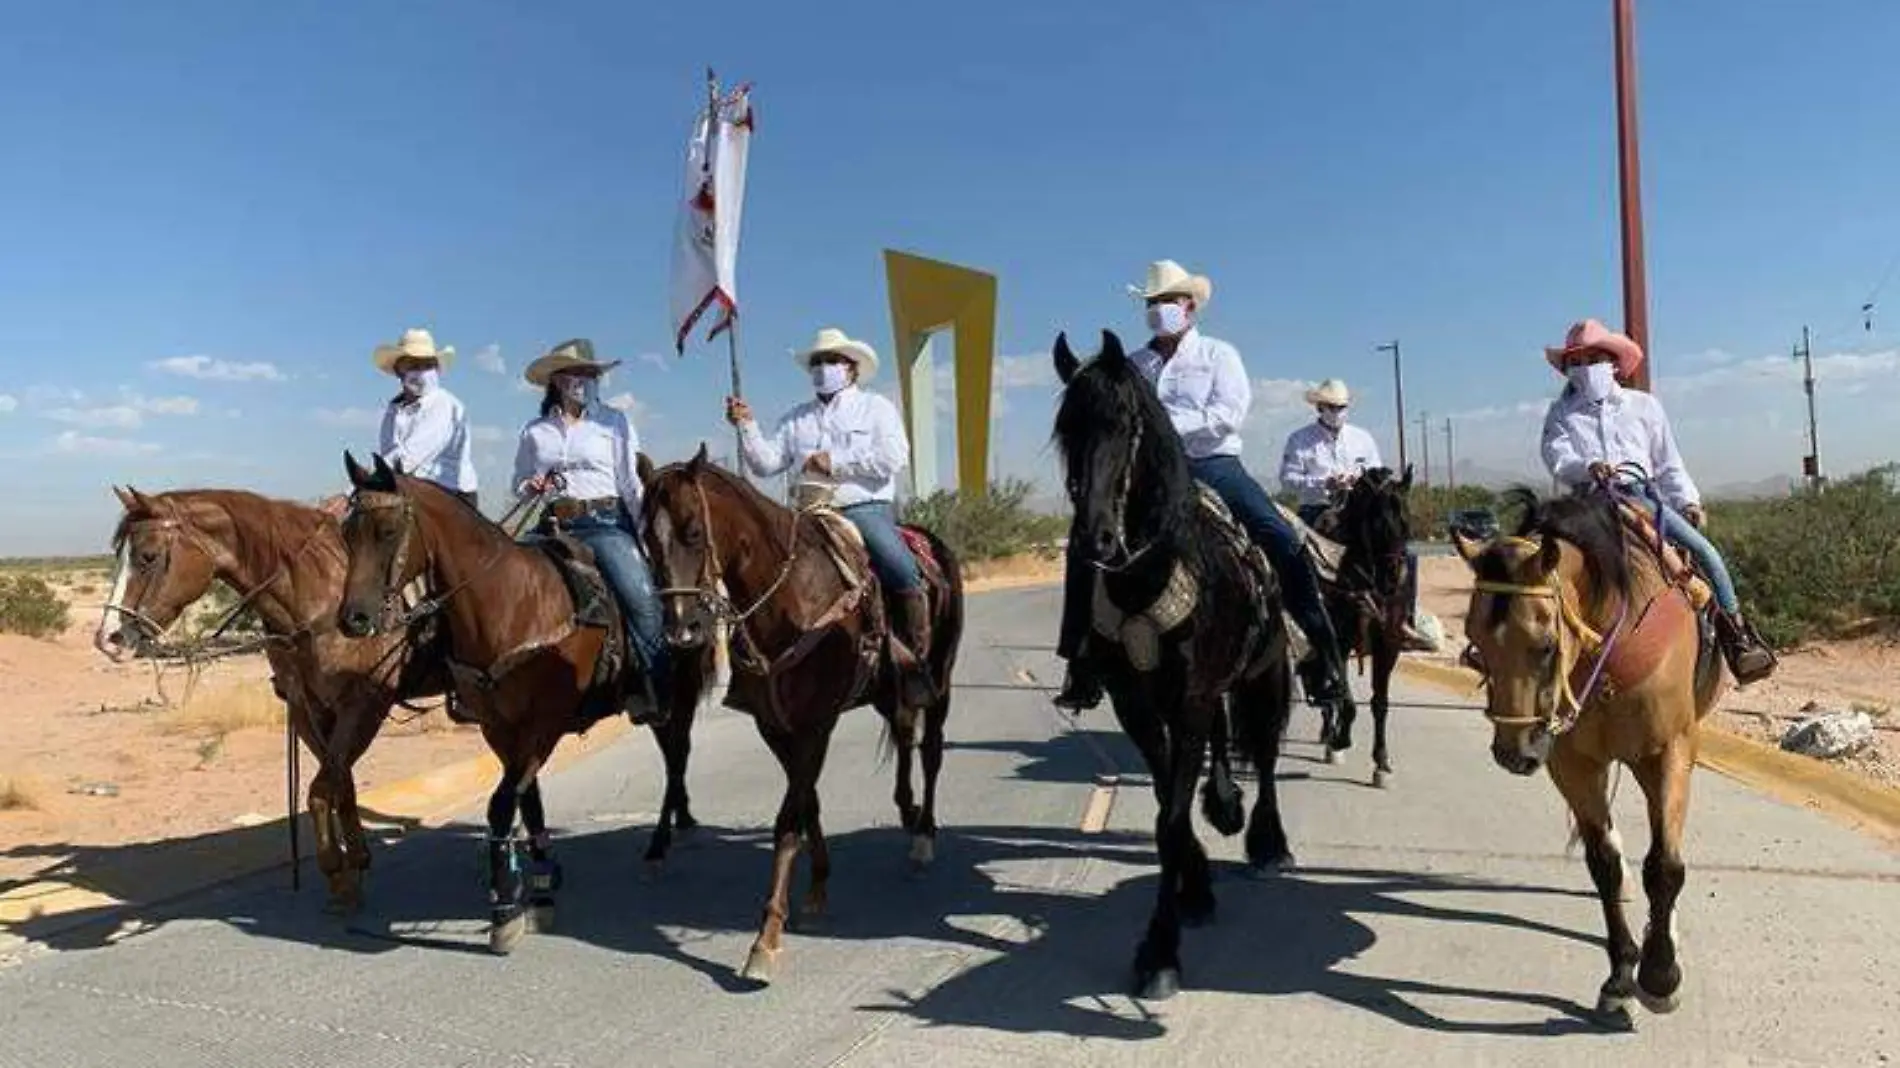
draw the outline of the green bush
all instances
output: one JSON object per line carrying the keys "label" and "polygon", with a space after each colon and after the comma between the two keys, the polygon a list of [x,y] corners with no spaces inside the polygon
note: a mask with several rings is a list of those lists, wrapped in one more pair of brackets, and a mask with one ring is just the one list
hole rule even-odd
{"label": "green bush", "polygon": [[991,483],[987,497],[965,496],[953,491],[942,491],[906,502],[902,512],[903,521],[928,529],[942,538],[964,562],[999,558],[1049,548],[1066,535],[1069,523],[1067,516],[1044,514],[1031,509],[1027,503],[1034,486],[1025,480],[1012,479]]}
{"label": "green bush", "polygon": [[[195,639],[210,637],[224,619],[239,603],[240,597],[233,589],[220,581],[215,583],[181,618],[179,629],[185,637]],[[262,626],[252,607],[247,605],[224,630],[224,636],[231,637],[261,633]]]}
{"label": "green bush", "polygon": [[[1408,495],[1408,512],[1414,538],[1435,540],[1448,538],[1448,520],[1452,512],[1470,509],[1497,509],[1498,492],[1482,486],[1459,486],[1454,489],[1441,486],[1414,485]],[[1507,522],[1506,516],[1498,515],[1501,528]]]}
{"label": "green bush", "polygon": [[14,633],[36,638],[56,636],[65,630],[70,620],[68,604],[58,598],[50,586],[37,575],[20,574],[11,576],[0,575],[0,632]]}
{"label": "green bush", "polygon": [[1804,492],[1781,499],[1710,503],[1707,533],[1723,553],[1746,609],[1768,640],[1784,645],[1805,639],[1838,635],[1851,628],[1862,630],[1869,619],[1890,628],[1900,617],[1900,493],[1894,492],[1894,468],[1887,466],[1834,483],[1820,493]]}

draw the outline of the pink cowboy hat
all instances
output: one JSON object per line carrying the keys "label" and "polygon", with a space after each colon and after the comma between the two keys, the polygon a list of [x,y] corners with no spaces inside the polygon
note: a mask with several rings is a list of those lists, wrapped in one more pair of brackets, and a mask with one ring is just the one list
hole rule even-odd
{"label": "pink cowboy hat", "polygon": [[1641,346],[1624,334],[1610,330],[1596,319],[1586,319],[1571,325],[1563,346],[1546,348],[1547,361],[1562,373],[1566,359],[1580,352],[1596,351],[1608,354],[1613,358],[1615,373],[1619,379],[1628,380],[1642,364],[1644,356]]}

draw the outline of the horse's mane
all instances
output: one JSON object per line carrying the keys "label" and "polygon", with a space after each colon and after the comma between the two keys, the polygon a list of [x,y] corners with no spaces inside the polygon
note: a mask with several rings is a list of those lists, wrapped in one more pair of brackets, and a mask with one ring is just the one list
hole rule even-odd
{"label": "horse's mane", "polygon": [[[1522,511],[1515,533],[1518,538],[1555,539],[1569,544],[1580,553],[1588,574],[1599,596],[1630,594],[1634,576],[1626,553],[1626,539],[1617,503],[1605,493],[1592,493],[1546,498],[1527,488],[1517,487],[1503,493],[1500,504],[1505,511]],[[1478,579],[1506,583],[1515,581],[1511,560],[1502,544],[1494,544],[1477,558],[1473,565]]]}
{"label": "horse's mane", "polygon": [[[229,489],[189,489],[164,492],[149,498],[160,510],[124,512],[114,530],[111,541],[113,552],[120,551],[132,523],[143,520],[168,518],[163,509],[166,503],[176,508],[182,517],[203,529],[194,511],[199,505],[213,507],[223,514],[242,536],[234,538],[230,548],[243,570],[252,576],[273,574],[327,525],[334,533],[336,524],[316,508],[289,500],[269,497],[249,491]],[[340,542],[332,555],[340,559]]]}
{"label": "horse's mane", "polygon": [[1066,384],[1052,434],[1068,477],[1073,479],[1099,439],[1112,428],[1139,426],[1142,446],[1135,458],[1135,485],[1142,490],[1134,496],[1149,504],[1154,514],[1142,514],[1162,541],[1180,543],[1196,529],[1192,519],[1196,494],[1185,451],[1157,395],[1127,358],[1118,355],[1093,359],[1082,365]]}

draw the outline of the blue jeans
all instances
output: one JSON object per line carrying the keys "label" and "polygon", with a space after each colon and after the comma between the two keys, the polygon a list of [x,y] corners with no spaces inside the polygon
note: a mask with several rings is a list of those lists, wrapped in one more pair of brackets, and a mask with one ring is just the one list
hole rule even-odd
{"label": "blue jeans", "polygon": [[1304,553],[1296,532],[1285,520],[1259,483],[1249,474],[1236,456],[1214,456],[1190,461],[1191,474],[1219,496],[1257,545],[1264,550],[1281,583],[1287,610],[1316,649],[1330,657],[1342,655],[1338,640],[1323,604],[1316,571]]}
{"label": "blue jeans", "polygon": [[632,533],[631,523],[622,510],[611,513],[601,510],[579,516],[564,527],[565,531],[591,551],[600,570],[617,595],[635,651],[658,689],[665,669],[666,648],[663,631],[663,613],[653,585],[649,568]]}
{"label": "blue jeans", "polygon": [[[1405,552],[1407,571],[1403,593],[1406,601],[1408,614],[1406,619],[1417,621],[1418,585],[1418,565],[1416,553],[1408,546]],[[1296,511],[1302,521],[1310,527],[1328,510],[1325,505],[1300,505]]]}
{"label": "blue jeans", "polygon": [[1712,587],[1716,601],[1723,611],[1733,614],[1740,614],[1740,603],[1732,579],[1720,554],[1713,544],[1681,514],[1661,502],[1650,501],[1646,503],[1655,511],[1658,524],[1664,537],[1680,546],[1693,556]]}
{"label": "blue jeans", "polygon": [[842,508],[839,512],[853,523],[863,537],[872,567],[885,593],[895,595],[912,592],[920,588],[921,578],[917,561],[899,531],[894,509],[888,501],[869,501]]}

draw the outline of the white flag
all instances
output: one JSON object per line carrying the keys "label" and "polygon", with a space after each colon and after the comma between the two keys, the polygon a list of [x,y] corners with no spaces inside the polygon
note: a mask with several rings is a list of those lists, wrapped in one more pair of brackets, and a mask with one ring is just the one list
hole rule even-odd
{"label": "white flag", "polygon": [[736,267],[748,147],[753,125],[748,86],[742,86],[702,111],[689,142],[671,275],[671,317],[678,354],[683,354],[688,335],[708,309],[718,305],[717,317],[707,335],[708,340],[730,327],[737,312]]}

